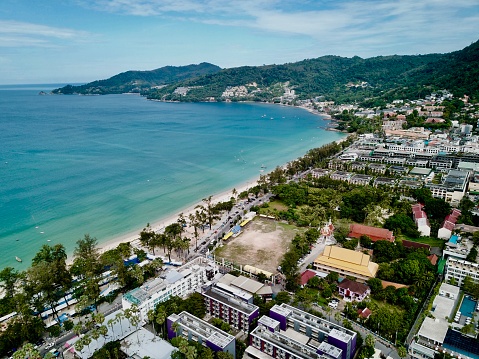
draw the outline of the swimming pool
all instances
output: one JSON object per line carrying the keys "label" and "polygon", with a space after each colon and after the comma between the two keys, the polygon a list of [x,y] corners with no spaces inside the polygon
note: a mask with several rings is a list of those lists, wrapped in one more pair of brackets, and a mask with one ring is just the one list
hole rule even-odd
{"label": "swimming pool", "polygon": [[464,296],[463,300],[459,309],[462,315],[472,318],[473,316],[474,311],[475,313],[476,302],[473,300],[468,296]]}
{"label": "swimming pool", "polygon": [[458,236],[456,235],[452,235],[449,240],[450,243],[457,244],[458,238]]}

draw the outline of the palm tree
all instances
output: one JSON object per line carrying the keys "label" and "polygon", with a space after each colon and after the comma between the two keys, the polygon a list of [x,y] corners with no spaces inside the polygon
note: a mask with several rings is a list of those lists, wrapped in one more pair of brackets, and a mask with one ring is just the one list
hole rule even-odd
{"label": "palm tree", "polygon": [[331,316],[332,308],[328,306],[326,306],[325,309],[324,309],[328,316],[328,317],[329,322],[331,320]]}
{"label": "palm tree", "polygon": [[198,244],[197,246],[199,234],[198,232],[198,228],[200,224],[198,220],[198,216],[199,212],[197,209],[195,212],[195,214],[191,213],[189,214],[189,218],[190,222],[194,229],[195,245],[197,251],[198,248]]}
{"label": "palm tree", "polygon": [[75,325],[74,324],[73,331],[78,337],[80,335],[83,330],[83,326],[80,322]]}
{"label": "palm tree", "polygon": [[340,323],[341,319],[341,311],[340,313],[339,311],[335,313],[334,317],[337,322]]}
{"label": "palm tree", "polygon": [[112,318],[108,320],[107,325],[110,326],[111,330],[112,330],[113,338],[117,339],[115,337],[114,329],[114,325],[116,321],[116,320]]}
{"label": "palm tree", "polygon": [[161,306],[158,306],[156,310],[156,315],[155,319],[156,323],[160,325],[161,335],[164,336],[164,331],[163,331],[166,320],[167,314],[165,308]]}
{"label": "palm tree", "polygon": [[183,213],[180,213],[178,216],[177,222],[182,226],[182,228],[186,226],[186,220]]}
{"label": "palm tree", "polygon": [[90,345],[92,341],[92,339],[89,335],[85,334],[80,340],[82,340],[84,345],[86,345],[88,349],[89,354],[90,352],[89,344]]}
{"label": "palm tree", "polygon": [[180,329],[180,326],[178,322],[174,322],[171,327],[174,332],[177,337]]}
{"label": "palm tree", "polygon": [[154,232],[149,223],[147,223],[147,225],[140,233],[140,240],[141,244],[151,250],[152,250],[154,256],[154,254],[156,233]]}
{"label": "palm tree", "polygon": [[155,311],[151,309],[147,312],[147,314],[148,320],[151,324],[153,328],[155,336],[156,336],[155,321]]}
{"label": "palm tree", "polygon": [[108,330],[106,326],[104,325],[102,325],[98,328],[97,329],[98,331],[101,336],[103,336],[104,340],[104,344],[103,342],[104,345],[106,341],[106,336],[108,332]]}
{"label": "palm tree", "polygon": [[171,250],[177,248],[178,243],[178,239],[181,239],[181,234],[183,231],[183,229],[179,223],[172,223],[165,228],[165,235],[167,236],[167,240],[166,244],[168,257],[170,262],[171,262]]}
{"label": "palm tree", "polygon": [[195,214],[198,224],[198,226],[202,228],[202,233],[204,233],[204,224],[207,220],[207,216],[205,207],[198,205],[197,207],[196,205],[197,211],[196,209]]}
{"label": "palm tree", "polygon": [[206,216],[209,226],[210,231],[212,229],[212,225],[215,219],[219,219],[220,218],[215,211],[214,207],[212,203],[212,197],[211,195],[208,197],[201,200],[207,205],[203,208],[205,208]]}
{"label": "palm tree", "polygon": [[140,316],[140,311],[136,305],[132,305],[127,311],[129,312],[129,320],[134,327],[135,327],[137,334],[137,341],[139,345],[139,327],[138,327],[141,321]]}
{"label": "palm tree", "polygon": [[84,346],[84,344],[82,338],[81,338],[75,342],[74,346],[76,351],[81,352],[83,350]]}
{"label": "palm tree", "polygon": [[122,319],[124,319],[125,318],[124,313],[120,312],[118,312],[115,316],[115,321],[119,323],[121,328],[122,334],[123,337]]}
{"label": "palm tree", "polygon": [[[98,340],[100,336],[100,334],[96,327],[95,329],[91,330],[89,334],[91,335],[92,339],[96,340],[94,341],[98,341]],[[98,346],[99,348],[99,343]]]}

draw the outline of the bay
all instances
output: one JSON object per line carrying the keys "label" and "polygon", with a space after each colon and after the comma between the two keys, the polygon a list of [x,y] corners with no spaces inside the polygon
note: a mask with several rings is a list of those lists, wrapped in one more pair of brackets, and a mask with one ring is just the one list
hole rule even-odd
{"label": "bay", "polygon": [[[126,233],[142,229],[145,225],[175,213],[209,195],[216,194],[257,178],[262,166],[266,166],[265,173],[304,154],[307,150],[343,138],[343,134],[326,131],[327,121],[302,109],[272,105],[248,103],[168,103],[149,101],[137,95],[79,96],[39,96],[38,90],[49,90],[43,86],[0,86],[0,268],[10,266],[20,269],[26,268],[41,245],[62,243],[71,255],[76,241],[88,233],[102,243]],[[15,256],[22,257],[23,263],[15,262]]]}

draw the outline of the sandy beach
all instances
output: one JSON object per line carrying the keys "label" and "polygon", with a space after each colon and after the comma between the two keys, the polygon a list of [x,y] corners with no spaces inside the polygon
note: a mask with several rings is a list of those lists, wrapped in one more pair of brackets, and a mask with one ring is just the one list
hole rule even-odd
{"label": "sandy beach", "polygon": [[[159,232],[169,225],[177,221],[181,212],[187,221],[188,225],[184,230],[185,231],[184,236],[191,238],[193,238],[193,227],[189,225],[189,214],[194,214],[198,206],[204,205],[204,201],[200,200],[199,201],[175,213],[159,219],[149,224],[154,231]],[[99,243],[98,247],[101,253],[115,248],[121,243],[125,243],[129,242],[135,248],[140,248],[148,252],[147,248],[143,247],[139,241],[139,235],[143,228],[139,228],[136,230],[103,242]],[[217,194],[212,194],[212,204],[228,201],[233,197],[233,188]],[[237,194],[257,185],[260,176],[257,177],[245,182],[234,188]],[[326,120],[330,120],[331,116],[325,113],[318,112],[318,111],[306,106],[293,106],[281,104],[281,106],[294,107],[305,110],[312,114],[319,116]],[[347,136],[338,140],[332,141],[339,144],[347,139]],[[73,255],[71,255],[68,260],[68,264],[72,264],[73,260]],[[195,244],[192,240],[190,244],[190,249],[194,248]],[[155,252],[158,254],[162,251],[158,247]],[[287,163],[286,163],[281,168],[287,169]],[[174,257],[173,252],[171,257]]]}
{"label": "sandy beach", "polygon": [[[204,205],[204,202],[201,200],[181,210],[177,213],[159,219],[150,224],[151,228],[156,231],[160,231],[167,226],[177,221],[181,212],[188,223],[188,215],[195,213],[196,207]],[[142,246],[137,241],[142,228],[141,228],[136,231],[131,232],[113,239],[99,244],[100,253],[117,247],[121,243],[130,242],[135,247]],[[233,196],[233,189],[212,195],[212,203],[215,204],[221,202],[229,201]],[[258,177],[241,184],[234,188],[238,194],[248,189],[257,185]],[[191,237],[193,233],[193,227],[188,225],[185,229],[186,235]],[[192,240],[190,247],[194,247],[194,243]],[[72,256],[71,261],[74,260]]]}

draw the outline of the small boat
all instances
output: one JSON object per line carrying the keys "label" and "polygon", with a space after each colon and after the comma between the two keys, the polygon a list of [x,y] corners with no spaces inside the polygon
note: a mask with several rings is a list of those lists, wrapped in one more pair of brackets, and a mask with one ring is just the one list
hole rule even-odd
{"label": "small boat", "polygon": [[265,168],[267,167],[263,164],[262,163],[261,168]]}
{"label": "small boat", "polygon": [[22,262],[22,259],[17,256],[15,258],[17,262]]}

